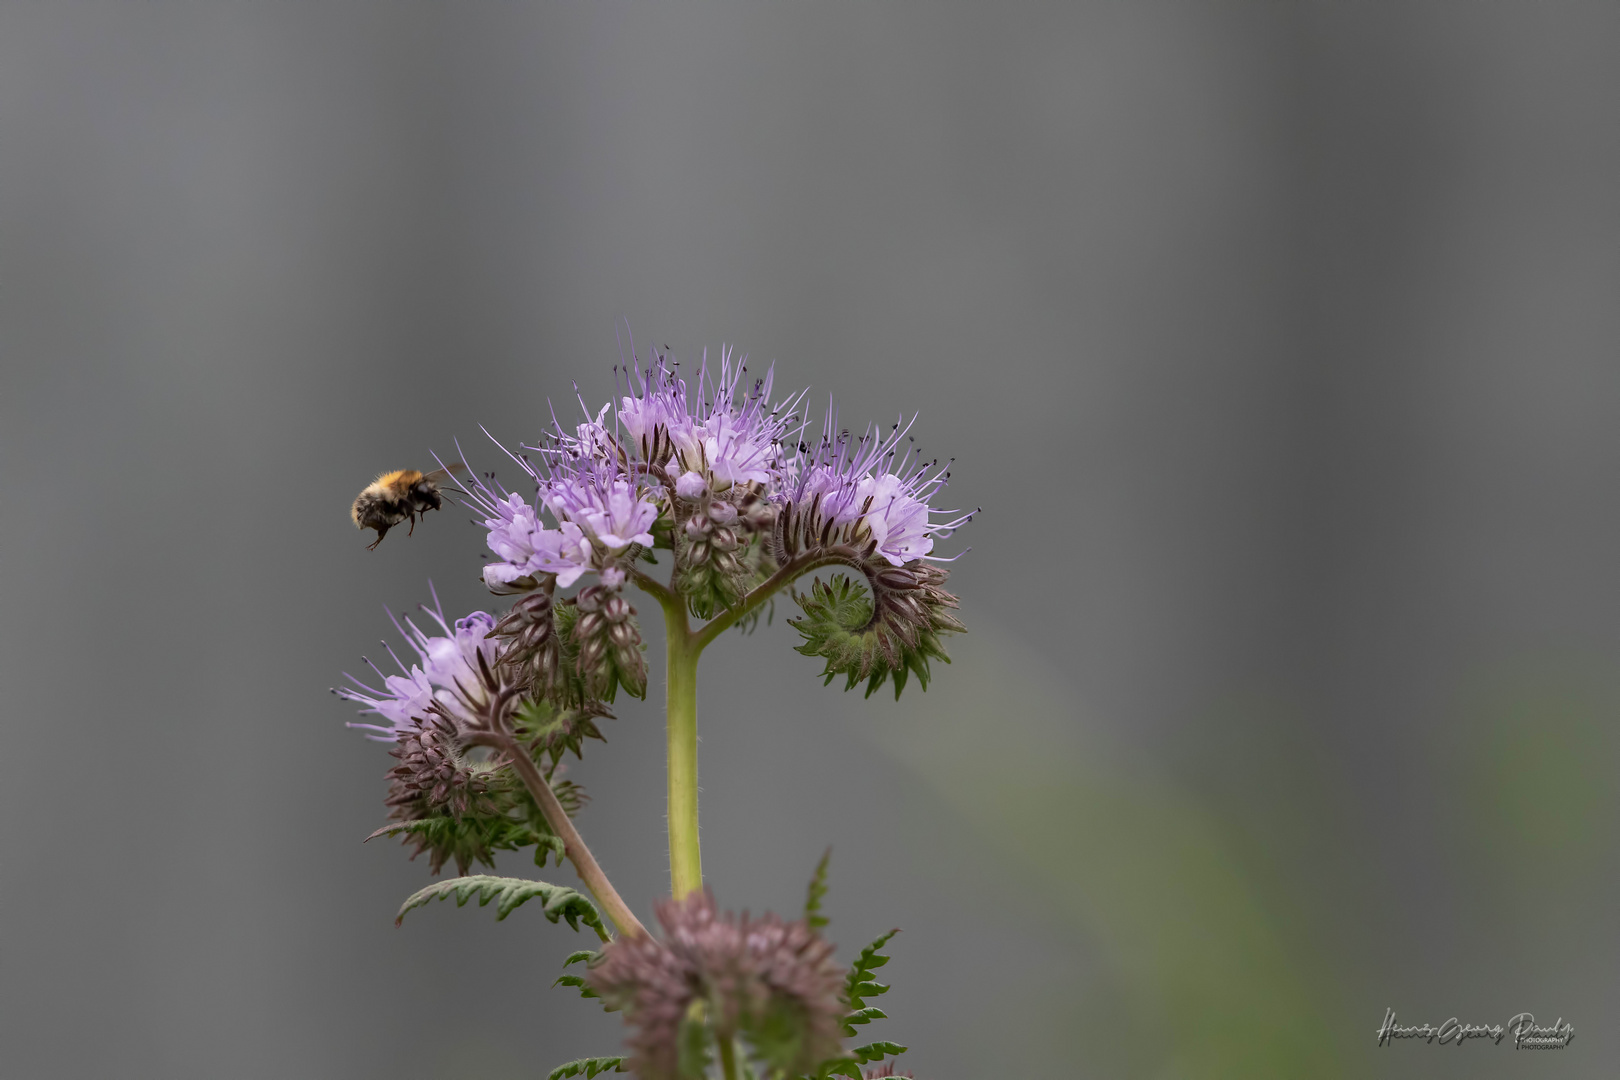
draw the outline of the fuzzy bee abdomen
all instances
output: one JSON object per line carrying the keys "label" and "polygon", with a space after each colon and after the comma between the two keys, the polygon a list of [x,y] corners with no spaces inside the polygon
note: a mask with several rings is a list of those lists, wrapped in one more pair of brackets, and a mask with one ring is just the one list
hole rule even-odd
{"label": "fuzzy bee abdomen", "polygon": [[357,497],[351,510],[351,515],[358,528],[369,528],[388,527],[399,523],[406,517],[407,511],[397,500],[390,499],[384,494],[367,490]]}

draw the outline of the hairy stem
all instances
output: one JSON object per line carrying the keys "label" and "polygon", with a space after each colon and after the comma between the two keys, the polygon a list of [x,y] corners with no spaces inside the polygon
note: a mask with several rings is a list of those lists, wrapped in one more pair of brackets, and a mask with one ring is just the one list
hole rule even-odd
{"label": "hairy stem", "polygon": [[706,624],[694,636],[695,649],[699,653],[728,628],[755,610],[773,595],[799,577],[823,566],[838,564],[845,564],[864,571],[857,555],[852,549],[836,547],[803,554],[790,560],[733,606]]}
{"label": "hairy stem", "polygon": [[543,776],[526,751],[512,739],[506,739],[503,747],[511,756],[515,768],[538,805],[552,830],[564,843],[566,855],[607,916],[622,935],[645,935],[647,931],[614,888],[597,862]]}
{"label": "hairy stem", "polygon": [[630,566],[630,576],[639,588],[656,598],[666,609],[672,604],[681,604],[681,598],[668,586],[660,582],[637,567]]}
{"label": "hairy stem", "polygon": [[664,604],[667,636],[667,677],[666,718],[668,757],[668,823],[672,896],[678,900],[703,887],[699,835],[697,768],[697,665],[699,653],[688,626],[684,604],[677,597],[674,603]]}

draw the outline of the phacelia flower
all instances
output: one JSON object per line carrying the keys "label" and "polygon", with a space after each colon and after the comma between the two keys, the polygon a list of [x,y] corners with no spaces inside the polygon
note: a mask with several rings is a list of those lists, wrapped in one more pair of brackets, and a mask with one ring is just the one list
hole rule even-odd
{"label": "phacelia flower", "polygon": [[794,1075],[811,1071],[840,1052],[841,971],[833,959],[833,947],[801,921],[784,922],[772,914],[757,920],[717,912],[712,896],[705,893],[660,903],[656,911],[665,935],[663,943],[645,935],[618,938],[604,949],[604,961],[587,975],[588,984],[610,1007],[622,1009],[636,1033],[629,1039],[636,1074],[649,1080],[668,1080],[677,1074],[679,1033],[693,1003],[701,1000],[718,1038],[744,1037],[770,1068]]}
{"label": "phacelia flower", "polygon": [[455,716],[464,713],[466,695],[476,701],[482,684],[478,668],[478,655],[481,651],[488,665],[496,664],[498,643],[485,637],[495,627],[495,620],[486,612],[475,612],[451,624],[446,621],[435,591],[433,607],[422,606],[443,634],[427,634],[407,617],[402,621],[389,615],[418,658],[408,668],[390,646],[384,645],[402,674],[388,675],[366,660],[383,683],[379,690],[345,673],[358,689],[346,687],[333,690],[338,696],[365,706],[360,712],[381,717],[387,724],[350,722],[348,726],[370,733],[368,737],[387,742],[395,741],[402,733],[418,729],[415,721],[426,715],[435,702]]}
{"label": "phacelia flower", "polygon": [[485,520],[488,547],[501,561],[484,566],[484,579],[491,590],[498,593],[509,590],[519,578],[533,578],[542,574],[555,574],[559,586],[569,587],[590,567],[591,551],[581,529],[571,521],[562,521],[558,529],[546,529],[540,521],[533,506],[514,493],[508,493],[496,506],[496,516]]}
{"label": "phacelia flower", "polygon": [[[476,476],[462,486],[463,504],[481,514],[487,534],[486,545],[498,560],[483,567],[486,586],[498,595],[520,592],[535,588],[544,575],[555,575],[557,584],[567,588],[591,568],[593,554],[588,538],[577,524],[561,519],[556,529],[548,528],[541,519],[536,506],[492,480]],[[529,463],[514,458],[528,470]]]}
{"label": "phacelia flower", "polygon": [[[742,484],[772,485],[780,479],[786,461],[783,444],[803,393],[771,405],[772,372],[744,389],[745,360],[734,360],[729,350],[722,352],[718,374],[711,373],[704,358],[694,391],[677,375],[674,362],[662,353],[648,369],[633,368],[610,430],[604,414],[576,429],[572,437],[559,430],[555,439],[561,455],[575,459],[594,458],[626,467],[634,463],[682,476],[688,490],[698,491],[698,484],[720,494]],[[603,446],[613,446],[614,452],[603,454]]]}
{"label": "phacelia flower", "polygon": [[655,541],[650,531],[659,514],[657,505],[639,491],[634,483],[621,477],[603,475],[593,468],[586,468],[573,475],[560,470],[540,495],[544,503],[560,521],[574,524],[592,539],[600,542],[609,553],[616,554],[633,544],[651,547]]}
{"label": "phacelia flower", "polygon": [[795,460],[794,479],[777,498],[786,512],[777,514],[776,537],[779,561],[809,548],[846,545],[864,554],[875,554],[897,568],[918,559],[932,559],[935,536],[948,536],[974,516],[975,511],[942,521],[933,518],[959,512],[934,510],[929,504],[949,480],[951,462],[922,461],[904,441],[910,428],[897,425],[887,438],[871,430],[857,440],[847,432],[834,433],[836,415],[829,415],[821,442],[813,449],[803,448]]}

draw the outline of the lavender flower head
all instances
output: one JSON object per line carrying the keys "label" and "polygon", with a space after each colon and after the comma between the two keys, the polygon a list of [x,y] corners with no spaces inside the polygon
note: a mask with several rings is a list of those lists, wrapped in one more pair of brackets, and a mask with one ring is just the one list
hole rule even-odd
{"label": "lavender flower head", "polygon": [[[786,550],[778,553],[779,558],[807,547],[840,543],[878,555],[896,568],[914,560],[949,561],[932,556],[935,536],[948,536],[977,513],[934,510],[929,504],[949,480],[951,462],[923,461],[907,440],[911,424],[896,424],[886,438],[871,428],[857,440],[847,431],[835,431],[838,417],[829,411],[822,438],[813,449],[801,449],[791,468],[793,479],[777,497],[786,510],[778,534]],[[946,520],[936,522],[935,515],[947,515]]]}
{"label": "lavender flower head", "polygon": [[520,579],[534,579],[537,575],[554,574],[559,584],[567,588],[589,569],[591,560],[590,546],[581,528],[571,521],[561,521],[558,529],[548,529],[541,522],[535,508],[513,492],[491,501],[492,516],[482,522],[488,531],[487,545],[499,560],[484,567],[484,580],[491,591],[500,594],[520,590],[512,587]]}
{"label": "lavender flower head", "polygon": [[389,743],[418,729],[420,720],[435,702],[457,717],[465,709],[460,696],[479,694],[478,653],[482,652],[487,663],[495,663],[498,645],[485,637],[494,628],[495,620],[485,612],[474,612],[451,625],[446,620],[434,590],[432,607],[422,606],[443,634],[427,634],[407,617],[402,621],[390,614],[391,619],[418,659],[408,667],[386,643],[385,647],[402,674],[388,675],[366,660],[383,684],[377,689],[345,673],[356,688],[344,687],[333,691],[340,697],[366,706],[360,712],[381,717],[387,724],[350,722],[347,726],[368,732],[368,737]]}
{"label": "lavender flower head", "polygon": [[598,541],[609,554],[617,555],[633,543],[651,547],[655,541],[650,530],[659,513],[657,505],[638,491],[632,479],[606,474],[598,467],[584,466],[573,473],[560,469],[541,493],[542,501],[564,525],[574,524],[593,540]]}
{"label": "lavender flower head", "polygon": [[658,354],[655,365],[646,369],[632,368],[615,416],[617,432],[607,432],[599,415],[595,431],[575,438],[570,448],[577,454],[586,450],[588,443],[618,446],[623,459],[685,477],[687,487],[696,492],[700,483],[717,494],[745,484],[771,485],[781,478],[785,460],[783,443],[803,393],[792,395],[773,406],[770,402],[774,369],[745,389],[746,358],[734,361],[729,350],[722,351],[718,374],[709,372],[706,356],[699,370],[695,392],[691,392],[666,355]]}

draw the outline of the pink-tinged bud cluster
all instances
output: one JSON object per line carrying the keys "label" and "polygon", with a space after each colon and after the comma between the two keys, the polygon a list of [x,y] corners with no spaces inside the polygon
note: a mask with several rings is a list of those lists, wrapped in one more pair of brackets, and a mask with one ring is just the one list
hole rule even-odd
{"label": "pink-tinged bud cluster", "polygon": [[670,1080],[677,1075],[679,1030],[695,1000],[705,1002],[706,1016],[719,1039],[769,1034],[774,1037],[760,1042],[782,1058],[765,1064],[792,1076],[809,1071],[840,1052],[842,971],[833,960],[833,948],[803,921],[785,922],[771,914],[759,919],[719,913],[707,892],[660,903],[656,910],[665,935],[662,943],[646,935],[620,937],[605,948],[603,961],[587,975],[587,983],[610,1007],[622,1009],[636,1030],[629,1043],[634,1052],[631,1069],[646,1080]]}
{"label": "pink-tinged bud cluster", "polygon": [[465,709],[464,697],[476,702],[482,685],[478,669],[478,654],[482,652],[487,663],[495,663],[498,644],[485,638],[495,625],[493,617],[477,611],[451,624],[446,621],[435,593],[433,607],[422,607],[443,633],[427,634],[407,617],[402,621],[389,614],[396,628],[416,654],[417,661],[407,666],[389,645],[384,645],[402,674],[388,675],[366,660],[383,684],[377,689],[345,673],[356,688],[345,687],[333,690],[338,696],[365,706],[360,712],[381,717],[387,724],[350,722],[349,726],[369,733],[369,738],[392,743],[403,733],[416,730],[435,702],[456,717]]}

